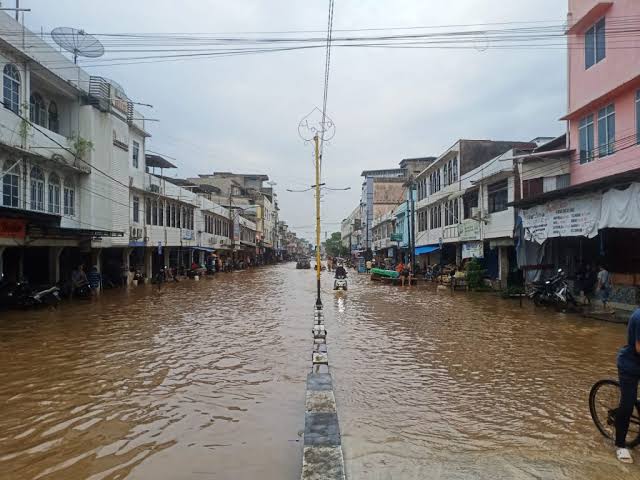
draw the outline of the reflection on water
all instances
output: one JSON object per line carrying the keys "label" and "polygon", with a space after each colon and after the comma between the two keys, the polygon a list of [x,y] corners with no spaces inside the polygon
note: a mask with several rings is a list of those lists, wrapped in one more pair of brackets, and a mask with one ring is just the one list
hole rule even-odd
{"label": "reflection on water", "polygon": [[[285,266],[251,272],[228,274],[198,282],[187,281],[165,287],[161,293],[152,288],[141,287],[130,292],[107,292],[98,302],[63,305],[57,312],[0,313],[0,405],[0,478],[32,479],[171,478],[295,478],[299,473],[301,452],[299,431],[304,427],[304,395],[308,358],[310,319],[305,323],[314,289],[312,278]],[[293,288],[300,295],[286,295]]]}
{"label": "reflection on water", "polygon": [[[315,297],[314,273],[283,266],[170,285],[159,292],[143,287],[127,292],[107,292],[98,302],[66,304],[54,312],[0,313],[0,478],[21,479],[294,479],[299,477],[304,419],[304,384],[309,365],[311,310]],[[639,466],[620,466],[591,423],[587,402],[588,389],[597,378],[615,375],[615,351],[624,338],[624,326],[589,321],[566,315],[539,311],[490,296],[382,286],[351,274],[348,293],[333,293],[329,276],[324,276],[323,290],[332,364],[348,471],[351,479],[611,479],[638,476]]]}
{"label": "reflection on water", "polygon": [[338,304],[327,324],[335,323],[331,338],[332,361],[348,471],[351,479],[403,479],[408,478],[481,479],[601,479],[628,478],[631,471],[640,476],[639,467],[620,466],[590,420],[587,397],[592,383],[602,376],[615,376],[615,353],[624,339],[625,326],[590,321],[577,317],[527,307],[486,294],[439,292],[429,287],[403,288],[373,284],[361,277],[351,281],[347,308],[342,312]]}

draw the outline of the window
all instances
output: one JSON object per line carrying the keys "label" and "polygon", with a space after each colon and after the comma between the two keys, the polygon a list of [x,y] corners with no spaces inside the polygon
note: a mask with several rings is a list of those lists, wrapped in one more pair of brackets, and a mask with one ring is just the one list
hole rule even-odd
{"label": "window", "polygon": [[458,199],[453,199],[455,200],[450,200],[444,204],[445,206],[445,226],[448,226],[457,224],[459,215],[458,210]]}
{"label": "window", "polygon": [[151,207],[152,209],[151,200],[147,198],[145,200],[145,220],[147,225],[151,225],[152,221],[152,218]]}
{"label": "window", "polygon": [[159,200],[158,205],[158,224],[159,226],[163,226],[164,224],[164,208],[163,201],[161,200]]}
{"label": "window", "polygon": [[579,127],[579,134],[580,152],[579,156],[581,164],[587,163],[591,161],[593,156],[594,140],[594,132],[593,115],[589,115],[580,120]]}
{"label": "window", "polygon": [[133,140],[132,155],[132,163],[134,168],[139,168],[139,150],[140,146],[138,142],[134,141]]}
{"label": "window", "polygon": [[133,206],[133,212],[132,216],[134,224],[135,223],[139,223],[139,218],[140,200],[138,196],[133,196],[132,202]]}
{"label": "window", "polygon": [[454,182],[458,180],[458,160],[457,155],[452,161],[452,166],[451,170],[453,174],[452,182],[453,181]]}
{"label": "window", "polygon": [[152,213],[152,225],[158,225],[158,203],[155,199],[152,203],[151,211]]}
{"label": "window", "polygon": [[75,188],[74,183],[71,179],[67,178],[64,180],[63,201],[63,212],[65,215],[74,216],[75,214]]}
{"label": "window", "polygon": [[31,170],[30,174],[31,200],[31,209],[35,210],[44,211],[44,202],[45,180],[44,175],[42,171],[39,167],[35,166]]}
{"label": "window", "polygon": [[599,156],[602,157],[615,153],[615,108],[613,104],[599,110],[598,115],[598,134]]}
{"label": "window", "polygon": [[20,110],[20,75],[17,68],[11,64],[6,64],[3,70],[3,97],[4,107],[18,114]]}
{"label": "window", "polygon": [[61,184],[59,176],[55,173],[51,173],[49,177],[48,188],[48,213],[60,214],[60,206]]}
{"label": "window", "polygon": [[2,180],[2,198],[3,196],[2,205],[9,207],[19,207],[19,184],[20,176],[19,167],[16,161],[6,160],[2,168],[2,172],[4,173]]}
{"label": "window", "polygon": [[168,201],[164,203],[166,204],[165,209],[166,215],[165,213],[166,219],[166,225],[167,227],[171,227],[171,205]]}
{"label": "window", "polygon": [[59,133],[59,120],[58,109],[57,104],[53,101],[49,102],[48,115],[48,129],[54,132]]}
{"label": "window", "polygon": [[606,55],[605,42],[605,19],[603,18],[585,32],[585,70],[604,59]]}
{"label": "window", "polygon": [[523,198],[530,198],[541,194],[549,190],[545,190],[544,181],[543,177],[538,177],[540,178],[531,179],[523,181]]}
{"label": "window", "polygon": [[176,206],[176,228],[181,228],[181,213],[182,207],[178,206]]}
{"label": "window", "polygon": [[560,189],[569,187],[570,185],[570,174],[562,174],[556,176],[556,189]]}
{"label": "window", "polygon": [[450,183],[449,180],[450,180],[449,175],[449,167],[447,163],[446,162],[443,168],[443,184],[445,187]]}
{"label": "window", "polygon": [[468,219],[472,217],[472,209],[477,208],[478,206],[478,189],[470,192],[465,193],[463,197],[463,218]]}
{"label": "window", "polygon": [[38,125],[42,126],[46,128],[46,124],[47,116],[46,106],[43,97],[38,93],[33,93],[30,97],[30,108],[29,113],[30,121]]}
{"label": "window", "polygon": [[442,204],[438,204],[438,205],[433,207],[429,209],[429,225],[431,229],[441,228],[442,224]]}
{"label": "window", "polygon": [[489,203],[488,208],[489,213],[493,213],[503,211],[507,209],[508,195],[508,180],[505,180],[492,184],[488,186],[488,199]]}

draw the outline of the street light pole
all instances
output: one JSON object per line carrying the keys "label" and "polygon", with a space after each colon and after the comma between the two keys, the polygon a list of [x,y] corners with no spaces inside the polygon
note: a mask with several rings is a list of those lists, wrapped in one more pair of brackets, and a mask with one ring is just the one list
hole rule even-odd
{"label": "street light pole", "polygon": [[317,291],[316,308],[322,308],[321,293],[321,252],[320,243],[321,239],[320,208],[320,164],[319,141],[317,133],[314,137],[315,153],[315,173],[316,179],[315,183],[316,201],[316,261]]}

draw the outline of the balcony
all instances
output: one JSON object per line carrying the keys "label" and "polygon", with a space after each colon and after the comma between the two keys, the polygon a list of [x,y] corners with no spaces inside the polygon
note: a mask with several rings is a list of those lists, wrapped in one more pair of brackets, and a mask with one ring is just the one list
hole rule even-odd
{"label": "balcony", "polygon": [[32,125],[9,109],[0,107],[0,143],[18,155],[24,155],[48,163],[52,163],[56,166],[63,167],[82,173],[90,173],[90,168],[85,163],[75,157],[71,140],[40,125]]}

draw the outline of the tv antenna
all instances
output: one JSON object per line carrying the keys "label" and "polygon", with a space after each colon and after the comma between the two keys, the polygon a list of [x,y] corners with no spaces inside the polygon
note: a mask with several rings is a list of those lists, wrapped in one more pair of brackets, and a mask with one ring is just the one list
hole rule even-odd
{"label": "tv antenna", "polygon": [[104,55],[104,48],[101,42],[95,37],[87,33],[83,30],[67,27],[57,27],[51,31],[52,40],[63,49],[73,54],[74,64],[77,64],[77,56],[92,58],[96,58]]}

